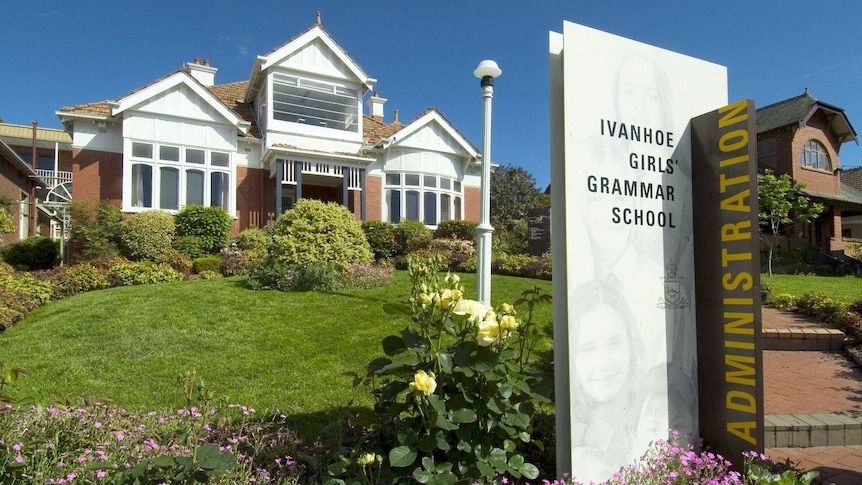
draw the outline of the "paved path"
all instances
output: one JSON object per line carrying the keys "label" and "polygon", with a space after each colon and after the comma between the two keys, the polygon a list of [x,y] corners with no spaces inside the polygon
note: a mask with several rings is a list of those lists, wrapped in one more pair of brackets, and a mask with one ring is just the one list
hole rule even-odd
{"label": "paved path", "polygon": [[[842,353],[807,351],[765,351],[763,356],[764,376],[764,406],[766,414],[810,414],[843,411],[862,413],[862,369]],[[850,485],[862,485],[862,446],[835,446],[829,447],[794,448],[768,448],[767,453],[773,460],[782,462],[788,459],[804,470],[819,470],[823,484]],[[764,328],[827,328],[821,324],[786,312],[764,307],[762,313]]]}

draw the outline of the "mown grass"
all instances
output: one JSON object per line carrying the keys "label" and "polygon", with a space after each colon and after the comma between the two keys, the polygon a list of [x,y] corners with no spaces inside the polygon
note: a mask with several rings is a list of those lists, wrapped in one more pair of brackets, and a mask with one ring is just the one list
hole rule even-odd
{"label": "mown grass", "polygon": [[787,293],[798,296],[811,292],[821,292],[829,294],[839,299],[847,305],[862,298],[862,278],[856,278],[851,276],[837,277],[806,275],[783,275],[775,274],[771,276],[763,274],[761,278],[762,283],[767,283],[773,287],[773,294]]}
{"label": "mown grass", "polygon": [[[391,287],[335,292],[301,292],[251,291],[244,286],[241,277],[109,289],[82,294],[43,306],[0,335],[0,361],[30,370],[30,375],[18,381],[9,394],[46,405],[83,396],[110,402],[131,409],[142,407],[153,410],[185,406],[176,381],[177,373],[194,369],[214,396],[261,409],[278,409],[291,415],[298,432],[309,435],[352,406],[371,406],[368,391],[354,388],[347,372],[363,372],[365,364],[382,353],[380,342],[385,336],[399,332],[409,320],[382,312],[383,303],[407,300],[411,288],[406,272],[397,271]],[[492,277],[492,303],[514,302],[524,290],[538,286],[550,294],[551,282],[503,276]],[[538,306],[535,320],[548,338],[540,349],[549,369],[552,308],[547,304]],[[461,275],[468,297],[475,293],[475,275]]]}

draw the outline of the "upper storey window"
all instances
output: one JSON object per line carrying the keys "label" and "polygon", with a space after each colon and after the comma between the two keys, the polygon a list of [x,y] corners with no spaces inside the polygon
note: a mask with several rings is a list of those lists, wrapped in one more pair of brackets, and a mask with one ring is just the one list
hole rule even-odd
{"label": "upper storey window", "polygon": [[802,167],[828,171],[832,170],[829,154],[823,144],[815,140],[810,140],[805,143],[801,156],[801,163]]}
{"label": "upper storey window", "polygon": [[358,132],[359,126],[358,90],[328,82],[275,73],[273,79],[273,119],[278,120],[299,123],[354,132]]}

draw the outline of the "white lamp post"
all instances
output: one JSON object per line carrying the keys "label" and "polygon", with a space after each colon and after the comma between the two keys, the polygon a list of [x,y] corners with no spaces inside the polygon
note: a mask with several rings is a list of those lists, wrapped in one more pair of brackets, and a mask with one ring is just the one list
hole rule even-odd
{"label": "white lamp post", "polygon": [[477,237],[477,299],[490,309],[491,279],[491,252],[493,228],[490,224],[490,176],[491,154],[491,113],[493,93],[494,79],[503,73],[494,60],[482,60],[474,71],[474,75],[481,80],[484,111],[482,159],[481,200],[481,212],[479,224],[476,229]]}

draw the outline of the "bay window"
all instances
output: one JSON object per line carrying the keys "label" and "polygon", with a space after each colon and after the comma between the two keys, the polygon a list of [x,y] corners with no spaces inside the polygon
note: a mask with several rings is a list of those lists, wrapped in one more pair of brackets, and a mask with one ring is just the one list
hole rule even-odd
{"label": "bay window", "polygon": [[405,220],[422,221],[425,225],[434,226],[441,221],[461,218],[461,206],[462,202],[461,183],[455,180],[437,175],[410,173],[387,173],[385,177],[385,198],[386,208],[384,212],[388,217],[389,222],[395,223]]}
{"label": "bay window", "polygon": [[140,142],[132,142],[129,160],[130,172],[125,190],[128,198],[126,206],[132,209],[158,209],[170,211],[176,211],[187,205],[205,205],[221,207],[231,213],[231,201],[234,188],[232,182],[234,175],[230,152],[202,148]]}

